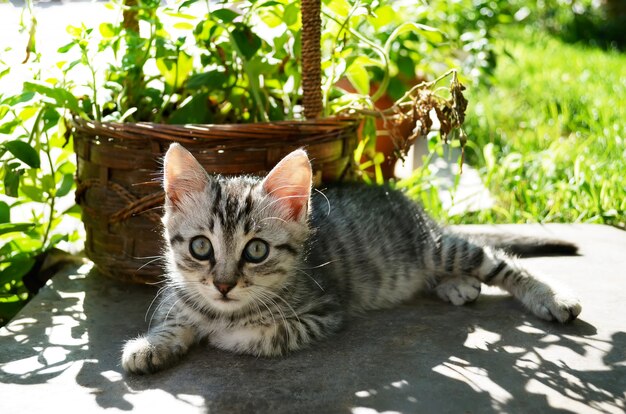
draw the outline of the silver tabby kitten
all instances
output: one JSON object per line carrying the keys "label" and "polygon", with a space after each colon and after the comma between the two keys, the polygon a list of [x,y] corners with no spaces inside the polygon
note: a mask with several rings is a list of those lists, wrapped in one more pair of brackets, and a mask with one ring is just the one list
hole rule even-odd
{"label": "silver tabby kitten", "polygon": [[311,192],[312,171],[307,154],[300,149],[289,154],[263,179],[248,177],[227,178],[209,175],[189,152],[177,144],[173,144],[165,156],[164,186],[166,194],[164,223],[167,246],[167,286],[156,317],[160,322],[145,335],[129,341],[123,346],[122,365],[127,372],[151,373],[171,364],[188,351],[189,347],[202,339],[219,348],[235,352],[264,356],[276,356],[300,349],[337,331],[349,316],[369,310],[389,307],[408,299],[422,289],[433,288],[442,299],[459,306],[478,298],[482,283],[501,287],[520,300],[523,305],[540,318],[565,322],[575,319],[582,309],[577,300],[559,295],[550,287],[534,278],[503,251],[474,242],[443,229],[426,216],[422,209],[399,192],[382,187],[349,184],[333,187],[325,191],[325,197]]}

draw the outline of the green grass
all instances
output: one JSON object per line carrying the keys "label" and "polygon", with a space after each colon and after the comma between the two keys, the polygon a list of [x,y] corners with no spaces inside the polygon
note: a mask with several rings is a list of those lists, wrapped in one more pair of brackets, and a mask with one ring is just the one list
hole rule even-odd
{"label": "green grass", "polygon": [[497,43],[497,47],[506,51],[509,57],[501,53],[493,87],[470,89],[467,96],[470,102],[465,128],[472,142],[467,157],[480,170],[483,180],[498,202],[492,210],[449,218],[433,203],[432,194],[424,191],[420,196],[427,207],[443,220],[454,223],[479,223],[570,222],[603,223],[626,228],[626,70],[626,55],[577,45],[570,45],[536,32],[508,28]]}

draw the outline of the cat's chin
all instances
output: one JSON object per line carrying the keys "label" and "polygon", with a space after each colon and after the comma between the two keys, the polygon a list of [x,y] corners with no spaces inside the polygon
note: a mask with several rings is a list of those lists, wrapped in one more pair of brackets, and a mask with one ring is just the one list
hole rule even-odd
{"label": "cat's chin", "polygon": [[244,302],[238,299],[219,297],[221,298],[214,298],[210,301],[213,308],[219,311],[226,312],[232,312],[238,310],[244,306]]}

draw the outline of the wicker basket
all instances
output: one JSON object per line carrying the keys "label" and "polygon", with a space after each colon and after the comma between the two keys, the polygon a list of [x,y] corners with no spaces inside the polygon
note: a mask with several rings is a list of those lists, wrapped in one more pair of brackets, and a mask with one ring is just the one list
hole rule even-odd
{"label": "wicker basket", "polygon": [[78,167],[76,201],[81,207],[87,238],[85,249],[88,257],[96,264],[102,273],[123,281],[149,283],[157,281],[162,273],[162,264],[155,260],[162,250],[160,215],[164,196],[157,179],[162,157],[172,142],[179,142],[192,152],[208,171],[227,175],[244,173],[265,174],[285,155],[296,148],[305,147],[312,158],[315,182],[338,180],[347,172],[357,140],[358,120],[351,118],[334,118],[316,119],[322,110],[320,52],[320,35],[321,25],[319,0],[302,0],[302,62],[303,102],[306,121],[241,124],[207,125],[169,125],[146,123],[105,123],[75,119],[73,135]]}

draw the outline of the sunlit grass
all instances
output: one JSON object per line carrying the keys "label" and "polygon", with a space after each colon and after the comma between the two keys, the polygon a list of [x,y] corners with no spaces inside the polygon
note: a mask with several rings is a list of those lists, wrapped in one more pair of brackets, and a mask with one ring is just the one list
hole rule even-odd
{"label": "sunlit grass", "polygon": [[505,222],[571,222],[602,223],[626,227],[626,70],[626,55],[564,43],[541,34],[517,29],[506,31],[497,45],[511,56],[501,55],[493,88],[471,89],[468,94],[470,102],[466,128],[473,145],[468,150],[468,158],[480,171],[483,179],[497,201],[493,209],[461,216],[446,217],[445,211],[433,205],[432,194],[424,191],[422,198],[429,209],[441,219],[454,223],[465,222],[482,223]]}

